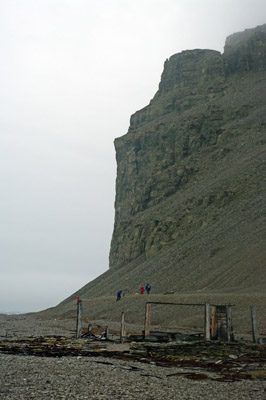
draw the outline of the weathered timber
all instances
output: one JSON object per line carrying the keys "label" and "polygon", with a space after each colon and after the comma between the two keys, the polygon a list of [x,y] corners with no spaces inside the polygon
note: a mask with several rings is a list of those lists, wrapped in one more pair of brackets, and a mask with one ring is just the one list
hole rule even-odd
{"label": "weathered timber", "polygon": [[227,337],[227,341],[230,342],[234,341],[233,327],[232,324],[232,311],[231,306],[226,306],[226,319]]}
{"label": "weathered timber", "polygon": [[106,327],[104,332],[104,336],[106,339],[107,341],[109,338],[109,332],[108,327]]}
{"label": "weathered timber", "polygon": [[122,311],[121,316],[121,323],[120,336],[120,340],[122,344],[126,336],[125,321],[124,311],[123,313]]}
{"label": "weathered timber", "polygon": [[144,338],[147,339],[150,335],[150,330],[151,312],[151,303],[146,303],[145,310],[145,321],[144,334]]}
{"label": "weathered timber", "polygon": [[209,303],[205,303],[205,340],[209,341],[211,338],[211,308]]}
{"label": "weathered timber", "polygon": [[153,304],[166,305],[171,305],[188,306],[205,306],[205,303],[180,303],[164,302],[149,302],[149,304]]}
{"label": "weathered timber", "polygon": [[258,343],[259,339],[259,336],[257,326],[256,312],[256,308],[257,307],[253,306],[251,308],[251,313],[252,327],[252,331],[253,341],[254,343]]}
{"label": "weathered timber", "polygon": [[[154,331],[150,331],[149,335],[146,339],[147,341],[152,342],[156,342],[160,343],[167,342],[177,342],[181,343],[186,342],[192,342],[199,341],[203,340],[203,335],[202,333],[186,334],[178,332],[166,332]],[[138,342],[143,342],[144,336],[144,330],[142,335],[133,334],[129,336],[129,340],[131,341]]]}
{"label": "weathered timber", "polygon": [[79,338],[81,336],[82,328],[82,301],[78,299],[77,304],[77,310],[76,327],[76,338]]}
{"label": "weathered timber", "polygon": [[214,305],[212,305],[211,312],[211,339],[214,340],[218,339],[218,324],[217,311],[217,307]]}

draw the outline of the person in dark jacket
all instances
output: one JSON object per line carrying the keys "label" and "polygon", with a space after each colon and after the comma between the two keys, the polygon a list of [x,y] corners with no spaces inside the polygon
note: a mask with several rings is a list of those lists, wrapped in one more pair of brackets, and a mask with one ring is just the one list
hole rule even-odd
{"label": "person in dark jacket", "polygon": [[147,294],[149,294],[151,289],[151,286],[148,282],[145,287]]}
{"label": "person in dark jacket", "polygon": [[117,294],[117,297],[116,301],[119,301],[121,299],[122,291],[123,290],[119,290]]}

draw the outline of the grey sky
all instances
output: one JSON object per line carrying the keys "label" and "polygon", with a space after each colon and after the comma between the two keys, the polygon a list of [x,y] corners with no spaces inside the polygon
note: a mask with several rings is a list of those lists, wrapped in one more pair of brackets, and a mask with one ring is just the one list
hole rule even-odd
{"label": "grey sky", "polygon": [[114,217],[114,196],[116,167],[113,140],[127,132],[130,115],[147,104],[156,92],[165,59],[173,54],[186,49],[207,48],[223,51],[224,41],[229,34],[266,23],[266,4],[265,0],[32,0],[0,0],[0,189],[0,311],[35,311],[55,305],[108,268],[108,257]]}

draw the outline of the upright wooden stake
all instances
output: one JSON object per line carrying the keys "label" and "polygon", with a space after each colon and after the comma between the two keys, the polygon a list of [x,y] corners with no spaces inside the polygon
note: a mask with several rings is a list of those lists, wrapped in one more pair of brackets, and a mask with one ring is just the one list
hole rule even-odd
{"label": "upright wooden stake", "polygon": [[121,343],[123,343],[124,340],[126,336],[125,323],[124,311],[123,313],[122,311],[121,318],[121,323],[120,338]]}
{"label": "upright wooden stake", "polygon": [[211,336],[211,308],[209,303],[205,303],[205,340],[210,340]]}
{"label": "upright wooden stake", "polygon": [[77,312],[76,329],[76,338],[79,338],[81,336],[82,328],[82,301],[80,300],[78,300],[77,305]]}
{"label": "upright wooden stake", "polygon": [[144,337],[145,339],[149,337],[150,335],[150,330],[151,312],[151,305],[150,303],[146,303],[145,312],[145,322],[144,333]]}
{"label": "upright wooden stake", "polygon": [[227,337],[227,341],[230,342],[233,340],[233,334],[232,321],[232,317],[231,306],[226,306],[226,321]]}
{"label": "upright wooden stake", "polygon": [[218,335],[218,323],[217,308],[216,306],[212,306],[211,326],[211,339],[217,339]]}
{"label": "upright wooden stake", "polygon": [[256,307],[254,306],[252,306],[251,309],[252,328],[253,341],[254,343],[258,343],[259,339],[259,336],[257,328],[256,313]]}
{"label": "upright wooden stake", "polygon": [[108,341],[109,337],[109,331],[107,326],[105,329],[105,337]]}

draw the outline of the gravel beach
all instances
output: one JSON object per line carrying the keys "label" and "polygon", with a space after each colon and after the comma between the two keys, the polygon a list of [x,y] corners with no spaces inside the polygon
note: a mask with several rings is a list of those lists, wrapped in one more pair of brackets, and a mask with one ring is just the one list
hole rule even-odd
{"label": "gravel beach", "polygon": [[[177,399],[197,400],[202,399],[252,399],[257,400],[266,399],[266,382],[265,374],[262,374],[261,379],[252,379],[237,381],[217,381],[217,373],[208,371],[196,371],[198,376],[195,380],[195,368],[165,367],[159,366],[154,362],[145,362],[130,360],[124,360],[110,357],[92,356],[39,357],[35,356],[0,353],[0,400],[8,400],[33,399],[37,400],[54,399],[111,399],[115,400],[122,399],[162,399],[166,400]],[[34,315],[8,316],[0,315],[0,333],[2,341],[21,337],[53,335],[69,335],[72,328],[66,321],[46,320],[39,319]]]}
{"label": "gravel beach", "polygon": [[0,369],[1,383],[0,396],[1,400],[58,399],[144,399],[165,399],[209,400],[229,399],[254,399],[258,400],[266,398],[266,381],[214,382],[210,380],[194,381],[174,374],[179,373],[181,369],[159,367],[152,364],[147,365],[139,362],[131,362],[114,359],[107,359],[100,357],[69,357],[55,358],[7,355],[0,354]]}

